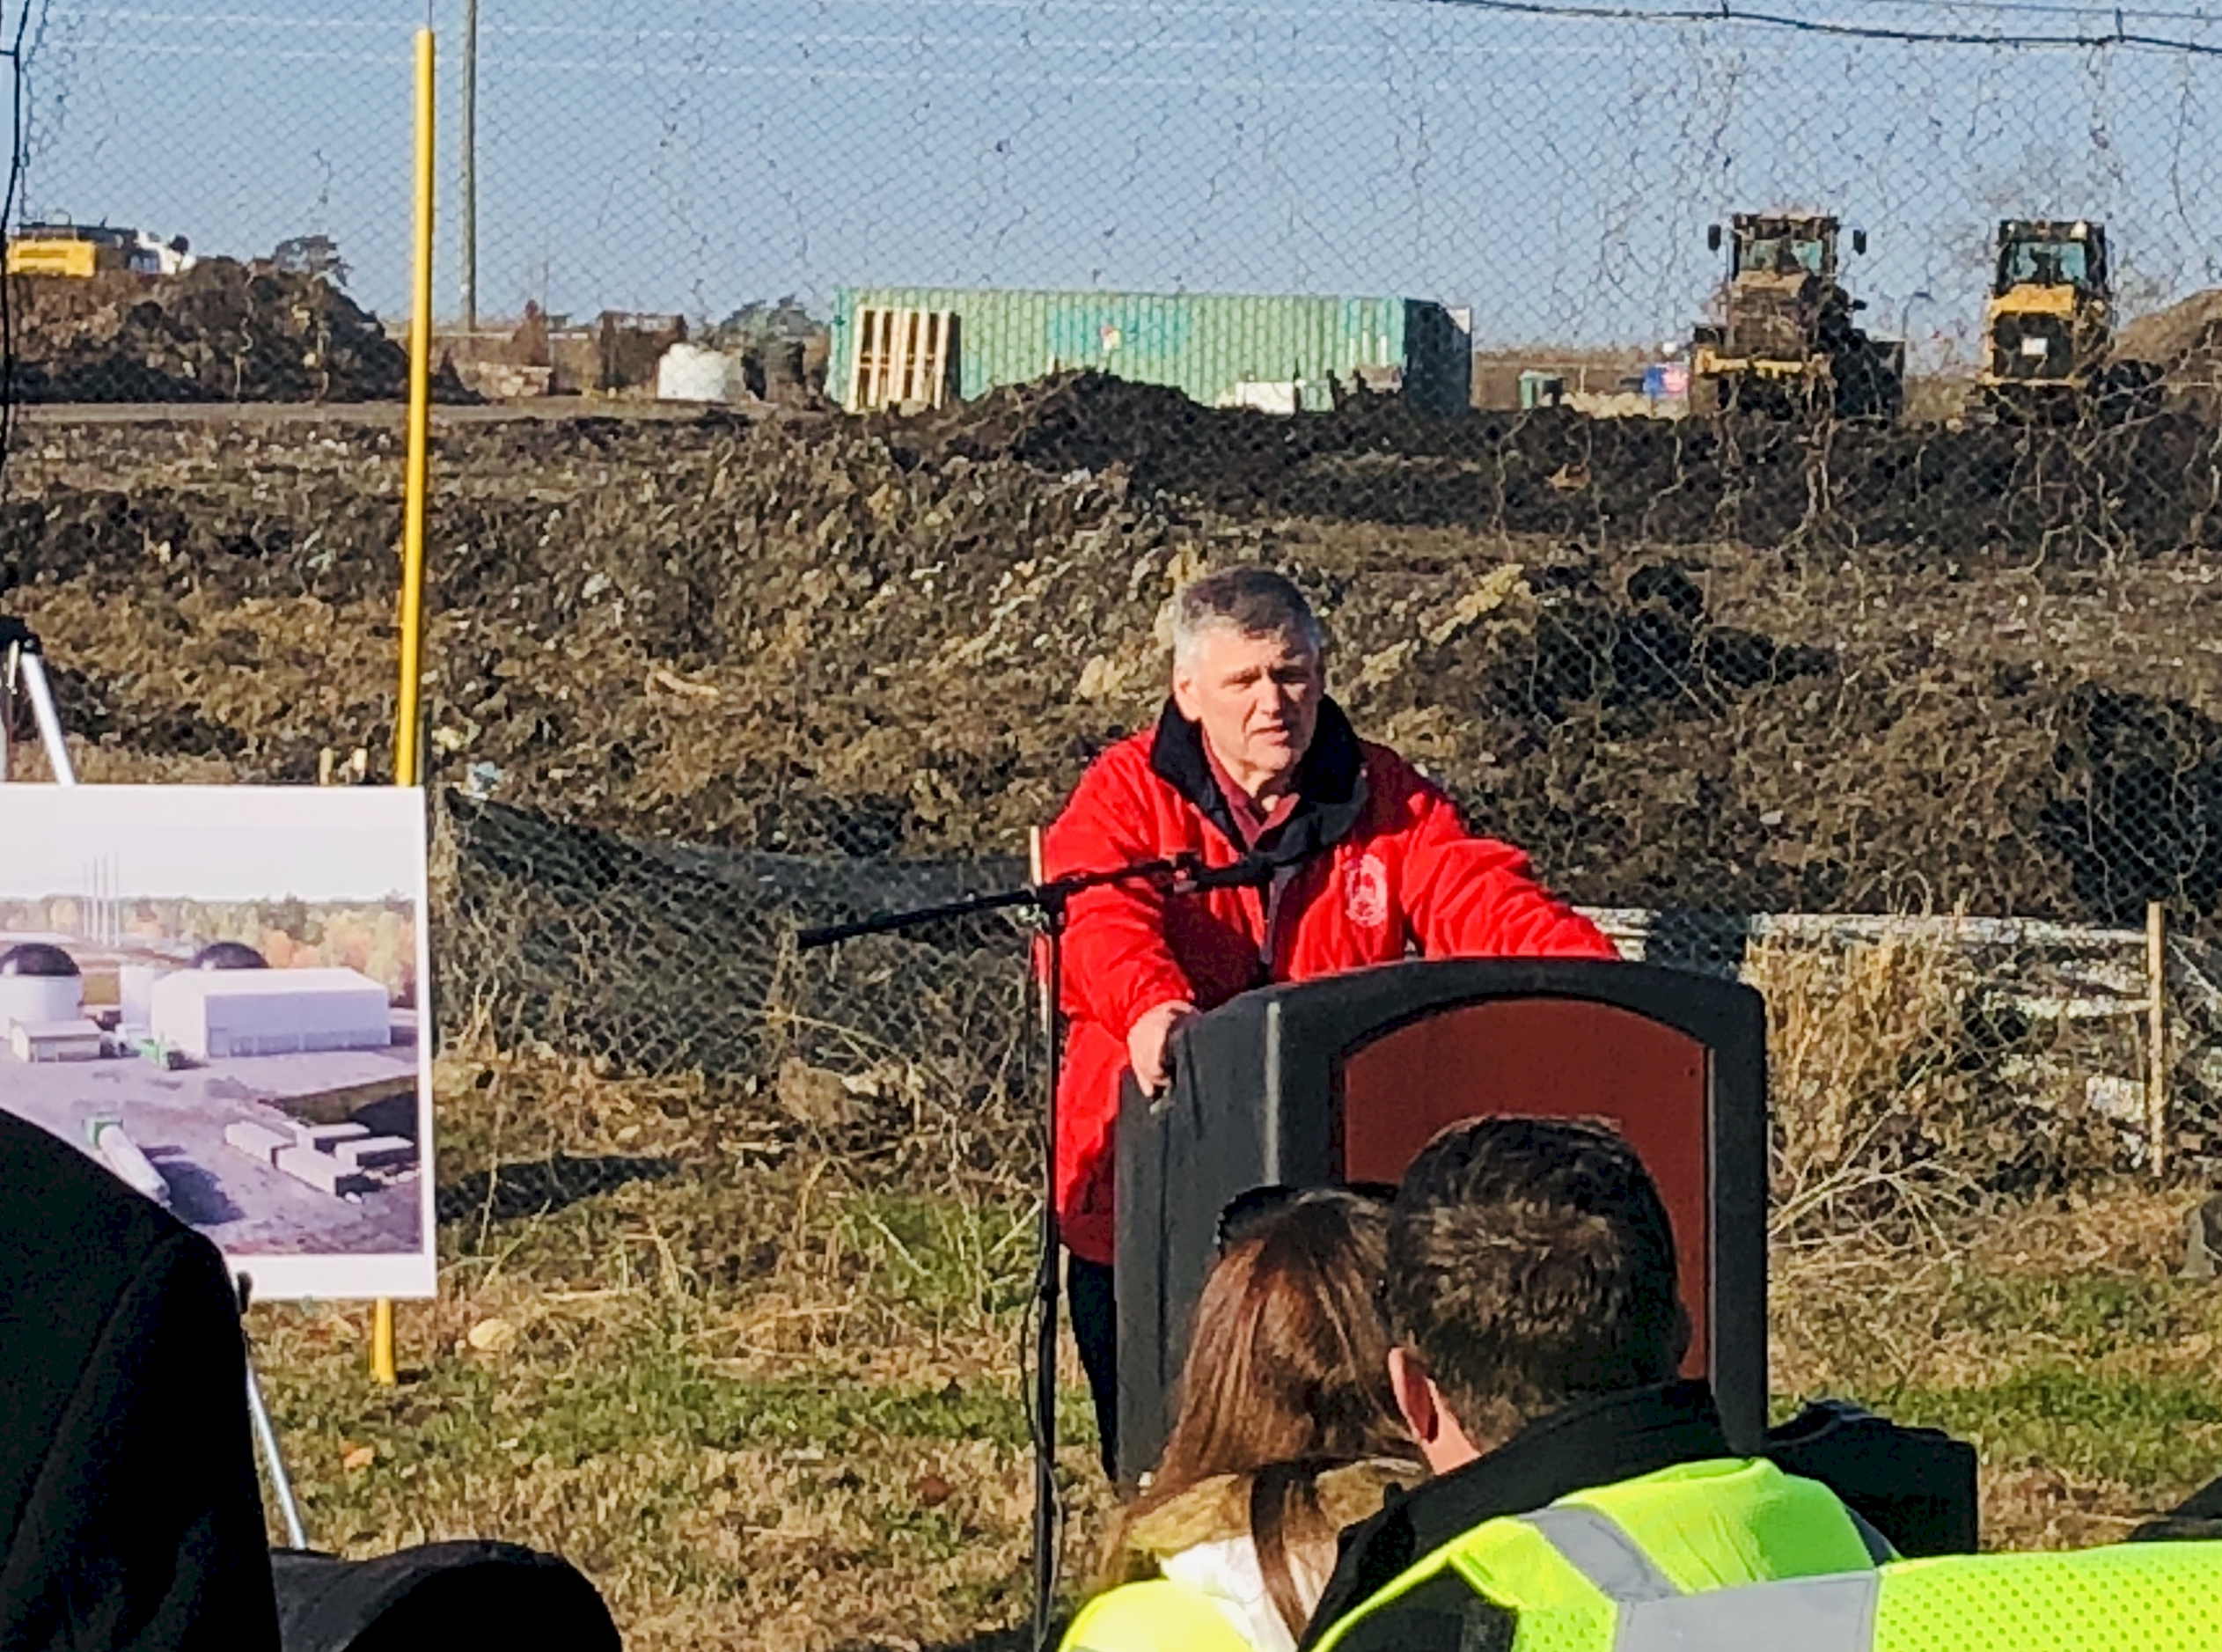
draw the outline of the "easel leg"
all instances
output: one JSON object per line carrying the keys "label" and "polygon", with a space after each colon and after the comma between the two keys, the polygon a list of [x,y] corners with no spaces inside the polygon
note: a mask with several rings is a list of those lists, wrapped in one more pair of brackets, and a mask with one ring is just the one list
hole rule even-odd
{"label": "easel leg", "polygon": [[235,1277],[244,1357],[246,1387],[250,1416],[291,1547],[303,1550],[308,1546],[304,1525],[283,1461],[276,1432],[260,1392],[252,1354],[246,1347],[246,1317],[251,1299],[252,1280],[243,1273]]}
{"label": "easel leg", "polygon": [[29,706],[55,783],[74,786],[77,782],[36,635],[19,621],[0,617],[0,783],[12,779],[6,728],[18,698]]}
{"label": "easel leg", "polygon": [[[0,649],[0,783],[10,779],[7,724],[18,695],[28,702],[56,784],[75,785],[77,782],[37,638],[18,621],[0,621],[6,628]],[[277,1436],[261,1395],[251,1355],[246,1358],[246,1384],[250,1415],[291,1546],[307,1547],[304,1528],[282,1455]],[[244,1340],[244,1322],[251,1283],[244,1274],[236,1280]]]}
{"label": "easel leg", "polygon": [[273,1490],[291,1548],[298,1550],[309,1547],[304,1528],[282,1454],[276,1433],[260,1393],[255,1369],[250,1356],[246,1363],[246,1384],[250,1413]]}

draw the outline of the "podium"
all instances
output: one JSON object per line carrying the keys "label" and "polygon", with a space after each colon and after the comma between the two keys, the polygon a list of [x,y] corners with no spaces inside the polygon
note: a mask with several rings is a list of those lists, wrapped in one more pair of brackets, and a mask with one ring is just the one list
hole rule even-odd
{"label": "podium", "polygon": [[1220,1215],[1235,1198],[1258,1186],[1393,1183],[1441,1127],[1471,1117],[1509,1113],[1602,1117],[1627,1136],[1658,1185],[1676,1236],[1679,1280],[1695,1333],[1683,1374],[1711,1379],[1732,1447],[1756,1454],[1765,1440],[1767,1140],[1764,1007],[1757,992],[1737,983],[1654,966],[1603,960],[1420,960],[1255,990],[1183,1025],[1172,1040],[1173,1083],[1153,1100],[1128,1082],[1117,1128],[1116,1195],[1119,1479],[1130,1483],[1155,1463],[1170,1426],[1195,1304],[1214,1259]]}

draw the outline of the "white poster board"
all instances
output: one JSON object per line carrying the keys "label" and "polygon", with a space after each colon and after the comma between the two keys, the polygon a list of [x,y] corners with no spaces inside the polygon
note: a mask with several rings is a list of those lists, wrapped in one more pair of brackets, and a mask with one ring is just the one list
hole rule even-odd
{"label": "white poster board", "polygon": [[259,1298],[423,1297],[436,1291],[428,928],[425,802],[414,789],[0,785],[0,1106],[74,1144],[215,1242]]}

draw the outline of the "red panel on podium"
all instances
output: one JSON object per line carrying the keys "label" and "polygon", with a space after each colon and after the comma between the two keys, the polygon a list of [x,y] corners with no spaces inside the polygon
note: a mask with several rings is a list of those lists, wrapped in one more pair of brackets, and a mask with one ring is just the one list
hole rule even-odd
{"label": "red panel on podium", "polygon": [[[1707,1054],[1702,1043],[1675,1028],[1619,1007],[1568,999],[1502,999],[1459,1006],[1395,1028],[1340,1058],[1331,1079],[1339,1162],[1345,1181],[1394,1184],[1430,1138],[1446,1126],[1477,1116],[1504,1113],[1606,1119],[1628,1137],[1658,1185],[1676,1234],[1680,1277],[1694,1333],[1684,1373],[1707,1375]],[[1639,1112],[1626,1104],[1641,1097]]]}

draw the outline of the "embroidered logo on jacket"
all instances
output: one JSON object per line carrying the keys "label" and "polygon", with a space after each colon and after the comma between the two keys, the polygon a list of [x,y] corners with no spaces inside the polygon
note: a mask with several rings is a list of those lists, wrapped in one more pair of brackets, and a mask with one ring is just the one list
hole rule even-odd
{"label": "embroidered logo on jacket", "polygon": [[1346,867],[1344,877],[1346,914],[1353,924],[1364,929],[1379,929],[1387,923],[1389,914],[1389,893],[1386,870],[1379,856],[1369,853]]}

